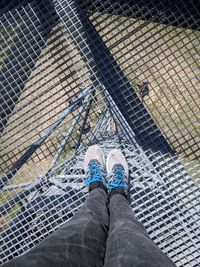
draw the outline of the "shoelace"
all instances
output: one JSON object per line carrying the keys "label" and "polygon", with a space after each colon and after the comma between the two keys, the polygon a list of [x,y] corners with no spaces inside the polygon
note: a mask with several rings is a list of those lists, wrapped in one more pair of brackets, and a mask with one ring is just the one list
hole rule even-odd
{"label": "shoelace", "polygon": [[84,182],[86,186],[87,185],[88,185],[92,183],[93,182],[102,181],[102,175],[103,177],[101,169],[98,163],[96,162],[90,162],[88,165],[88,169],[86,174],[86,178]]}
{"label": "shoelace", "polygon": [[119,187],[124,189],[124,188],[128,187],[127,186],[124,181],[127,177],[128,176],[124,173],[124,169],[121,167],[114,167],[113,173],[110,174],[110,181],[107,186],[109,190],[113,189],[114,188],[119,188]]}

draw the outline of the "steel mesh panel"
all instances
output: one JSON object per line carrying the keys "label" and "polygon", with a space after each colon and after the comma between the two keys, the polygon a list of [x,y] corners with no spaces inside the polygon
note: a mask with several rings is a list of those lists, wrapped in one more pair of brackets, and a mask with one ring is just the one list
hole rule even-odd
{"label": "steel mesh panel", "polygon": [[0,198],[1,226],[1,261],[5,262],[25,252],[58,228],[73,216],[84,202],[87,192],[82,183],[84,175],[81,163],[86,149],[90,144],[97,143],[108,153],[111,148],[118,147],[122,149],[127,158],[130,169],[130,201],[136,217],[143,223],[154,242],[179,266],[198,266],[200,258],[199,249],[199,173],[200,167],[199,158],[199,24],[198,5],[193,1],[182,2],[140,1],[82,1],[47,0],[39,2],[33,1],[10,1],[4,5],[1,14],[1,37],[2,41],[1,62],[1,111],[1,148],[0,152],[1,176],[0,189],[2,193]]}

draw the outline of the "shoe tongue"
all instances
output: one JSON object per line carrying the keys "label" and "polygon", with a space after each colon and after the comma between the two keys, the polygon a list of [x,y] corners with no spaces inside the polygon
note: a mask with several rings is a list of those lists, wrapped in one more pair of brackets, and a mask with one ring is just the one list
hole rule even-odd
{"label": "shoe tongue", "polygon": [[89,163],[93,162],[97,162],[96,163],[100,164],[98,160],[94,159],[89,161],[91,162]]}
{"label": "shoe tongue", "polygon": [[113,170],[114,169],[118,167],[122,168],[124,171],[124,168],[122,164],[116,164],[113,166]]}
{"label": "shoe tongue", "polygon": [[95,159],[91,159],[93,160],[90,160],[89,164],[92,163],[96,163],[99,168],[102,169],[102,167],[99,161]]}

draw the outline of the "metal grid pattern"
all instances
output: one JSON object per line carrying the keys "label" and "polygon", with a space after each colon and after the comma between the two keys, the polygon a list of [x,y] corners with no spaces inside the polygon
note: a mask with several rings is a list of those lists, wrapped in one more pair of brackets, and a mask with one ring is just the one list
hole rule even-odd
{"label": "metal grid pattern", "polygon": [[0,69],[2,80],[1,86],[0,109],[1,118],[0,127],[1,134],[0,163],[0,188],[2,192],[0,199],[1,262],[5,262],[25,252],[58,228],[73,216],[84,202],[87,193],[82,183],[84,174],[81,162],[88,144],[98,143],[107,154],[112,147],[120,147],[126,156],[130,167],[130,200],[136,217],[143,223],[154,242],[179,266],[198,266],[200,259],[199,249],[200,223],[199,212],[199,176],[200,170],[199,153],[199,115],[199,28],[198,5],[192,0],[183,3],[179,1],[168,2],[164,5],[159,1],[100,1],[87,1],[43,0],[39,1],[10,1],[5,5],[0,14],[2,48]]}

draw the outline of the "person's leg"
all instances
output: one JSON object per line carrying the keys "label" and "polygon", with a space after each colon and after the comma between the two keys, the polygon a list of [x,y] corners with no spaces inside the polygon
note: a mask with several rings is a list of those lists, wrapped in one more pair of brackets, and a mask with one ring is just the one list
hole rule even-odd
{"label": "person's leg", "polygon": [[109,267],[113,266],[116,267],[121,266],[126,267],[130,266],[145,267],[170,267],[175,266],[167,256],[163,254],[161,250],[157,247],[149,237],[146,232],[144,228],[136,219],[128,202],[124,196],[120,193],[116,193],[111,196],[109,205],[110,215],[109,233],[108,235],[105,262],[104,266]]}
{"label": "person's leg", "polygon": [[83,206],[77,214],[57,231],[27,253],[3,265],[5,267],[51,267],[81,266],[82,267],[99,266],[97,267],[103,266],[108,227],[108,223],[107,196],[105,185],[103,184],[100,170],[93,165],[92,170],[89,170],[88,176],[86,182],[88,184],[90,193],[86,201]]}
{"label": "person's leg", "polygon": [[[163,254],[161,250],[157,247],[149,237],[145,229],[136,219],[132,211],[131,207],[126,198],[126,194],[124,178],[126,178],[128,174],[127,170],[128,168],[127,164],[125,164],[125,159],[121,153],[114,151],[113,154],[117,153],[116,157],[110,158],[109,166],[113,173],[111,179],[108,184],[108,189],[110,189],[109,204],[110,220],[105,259],[105,267],[110,267],[112,266],[117,267],[121,266],[126,267],[130,266],[145,267],[173,267],[175,266],[167,256]],[[122,164],[117,164],[117,168],[113,167],[117,162]]]}

